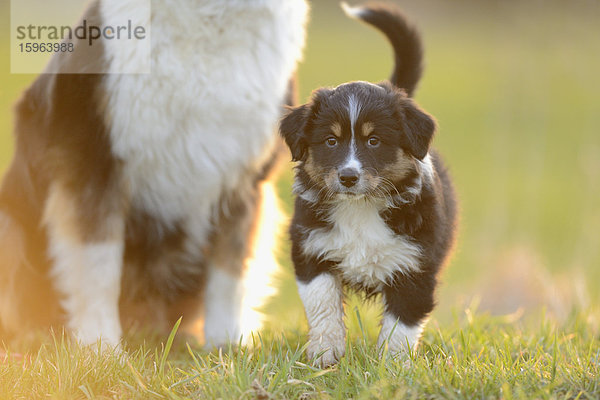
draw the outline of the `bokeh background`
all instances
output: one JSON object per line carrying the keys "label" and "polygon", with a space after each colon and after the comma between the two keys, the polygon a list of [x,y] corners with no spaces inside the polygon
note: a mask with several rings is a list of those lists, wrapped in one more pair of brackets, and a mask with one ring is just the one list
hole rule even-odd
{"label": "bokeh background", "polygon": [[[600,2],[596,0],[452,0],[397,1],[418,26],[424,38],[426,69],[415,99],[438,120],[440,128],[434,143],[444,156],[454,177],[462,211],[459,239],[454,256],[442,276],[435,319],[444,322],[466,307],[499,315],[534,315],[541,309],[561,320],[575,309],[599,309],[600,293]],[[345,17],[336,1],[313,0],[305,58],[299,68],[301,102],[306,100],[313,89],[353,80],[379,81],[387,78],[392,68],[392,51],[383,37],[371,28]],[[36,77],[9,74],[8,1],[0,0],[2,35],[0,45],[0,171],[4,171],[12,156],[12,107],[20,92]],[[281,241],[280,255],[284,268],[279,280],[280,292],[269,307],[270,322],[275,328],[302,327],[303,313],[296,291],[286,240]],[[278,185],[286,212],[291,212],[291,165],[286,168]],[[364,311],[367,315],[378,312],[375,305]]]}

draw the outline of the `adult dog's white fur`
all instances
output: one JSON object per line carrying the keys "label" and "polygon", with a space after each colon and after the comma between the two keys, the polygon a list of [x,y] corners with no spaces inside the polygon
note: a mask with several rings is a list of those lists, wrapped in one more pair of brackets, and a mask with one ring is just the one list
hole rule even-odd
{"label": "adult dog's white fur", "polygon": [[[99,339],[117,345],[122,335],[123,292],[143,283],[126,280],[127,268],[135,269],[139,278],[147,268],[160,295],[134,301],[147,304],[143,317],[131,312],[130,318],[152,324],[173,323],[173,307],[178,301],[204,303],[204,332],[207,345],[221,345],[259,327],[256,310],[268,289],[275,261],[267,245],[274,239],[273,190],[261,174],[280,149],[275,127],[293,74],[304,45],[307,5],[304,0],[153,0],[151,17],[145,12],[146,0],[101,0],[91,8],[94,17],[106,22],[133,19],[137,25],[151,26],[151,74],[118,74],[122,71],[136,71],[146,54],[130,54],[116,41],[104,41],[101,56],[109,73],[98,80],[100,99],[95,99],[110,153],[110,187],[116,187],[104,201],[122,204],[105,210],[100,206],[101,226],[89,227],[79,199],[85,190],[107,193],[92,184],[74,185],[58,174],[47,179],[31,179],[35,194],[41,217],[38,221],[47,242],[40,246],[50,259],[47,267],[34,265],[39,253],[0,262],[1,325],[7,334],[23,327],[63,323],[85,344]],[[50,293],[56,294],[66,319],[37,322],[26,307],[43,306],[20,301],[19,291],[27,289],[24,269],[31,268],[49,277]],[[164,250],[157,261],[134,257],[130,268],[126,255],[135,250],[128,249],[130,236],[141,234],[135,226],[150,226]],[[13,201],[0,202],[0,249],[24,231],[24,241],[31,240],[30,227],[21,225]],[[33,113],[53,113],[53,93],[62,80],[51,78],[26,94],[22,103],[37,102]],[[17,128],[17,152],[9,174],[21,175],[22,164],[31,165],[24,147],[41,138],[41,133],[25,138]],[[221,226],[227,225],[230,232],[242,231],[231,246],[248,246],[246,253],[228,256],[225,250],[217,250]],[[195,293],[169,292],[168,286],[183,287],[187,276],[202,275]],[[9,176],[2,189],[0,198],[10,198],[19,187]],[[67,160],[68,168],[94,169],[98,166]],[[170,234],[177,237],[177,246],[163,243]],[[45,147],[39,158],[45,160],[53,155]],[[229,209],[236,201],[243,212],[237,214]],[[58,142],[58,151],[67,150]],[[44,189],[35,187],[42,180]],[[181,276],[171,278],[170,271]]]}

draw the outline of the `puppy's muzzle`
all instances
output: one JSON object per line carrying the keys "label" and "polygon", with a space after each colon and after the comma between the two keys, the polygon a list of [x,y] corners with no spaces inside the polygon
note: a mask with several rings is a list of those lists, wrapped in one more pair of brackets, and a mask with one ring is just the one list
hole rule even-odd
{"label": "puppy's muzzle", "polygon": [[342,170],[341,170],[338,175],[339,176],[339,180],[342,185],[348,188],[354,187],[357,183],[359,180],[359,175],[358,171],[352,168],[346,168]]}

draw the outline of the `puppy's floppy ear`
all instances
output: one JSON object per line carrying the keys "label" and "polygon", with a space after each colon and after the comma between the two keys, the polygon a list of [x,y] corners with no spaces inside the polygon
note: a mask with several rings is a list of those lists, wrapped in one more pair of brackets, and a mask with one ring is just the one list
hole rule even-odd
{"label": "puppy's floppy ear", "polygon": [[305,134],[305,130],[310,111],[310,107],[307,103],[303,105],[292,109],[281,121],[279,131],[291,151],[292,157],[292,161],[301,161],[306,157],[307,145]]}
{"label": "puppy's floppy ear", "polygon": [[307,158],[308,144],[308,133],[311,127],[312,121],[319,112],[324,101],[334,93],[334,90],[327,88],[321,88],[313,91],[311,102],[292,109],[282,120],[280,124],[280,133],[291,151],[293,161],[303,161]]}
{"label": "puppy's floppy ear", "polygon": [[405,98],[400,103],[403,135],[401,137],[401,146],[405,148],[408,152],[421,161],[427,155],[430,143],[436,130],[436,123],[432,116],[422,110],[410,99]]}

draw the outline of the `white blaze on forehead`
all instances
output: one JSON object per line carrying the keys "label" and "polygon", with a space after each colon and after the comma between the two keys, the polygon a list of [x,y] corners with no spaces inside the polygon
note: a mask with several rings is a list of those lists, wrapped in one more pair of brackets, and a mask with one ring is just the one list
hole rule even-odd
{"label": "white blaze on forehead", "polygon": [[362,166],[360,162],[356,156],[356,145],[353,138],[351,143],[350,150],[349,154],[344,164],[341,169],[353,169],[357,171],[360,171]]}
{"label": "white blaze on forehead", "polygon": [[349,97],[348,108],[349,116],[351,124],[352,137],[354,138],[355,134],[355,125],[359,115],[362,108],[362,106],[360,103],[352,93]]}
{"label": "white blaze on forehead", "polygon": [[342,169],[349,168],[354,169],[360,172],[362,166],[356,155],[357,151],[356,142],[355,126],[362,107],[360,103],[352,93],[349,97],[347,110],[348,110],[351,127],[351,134],[352,132],[350,147],[350,151],[347,159]]}

